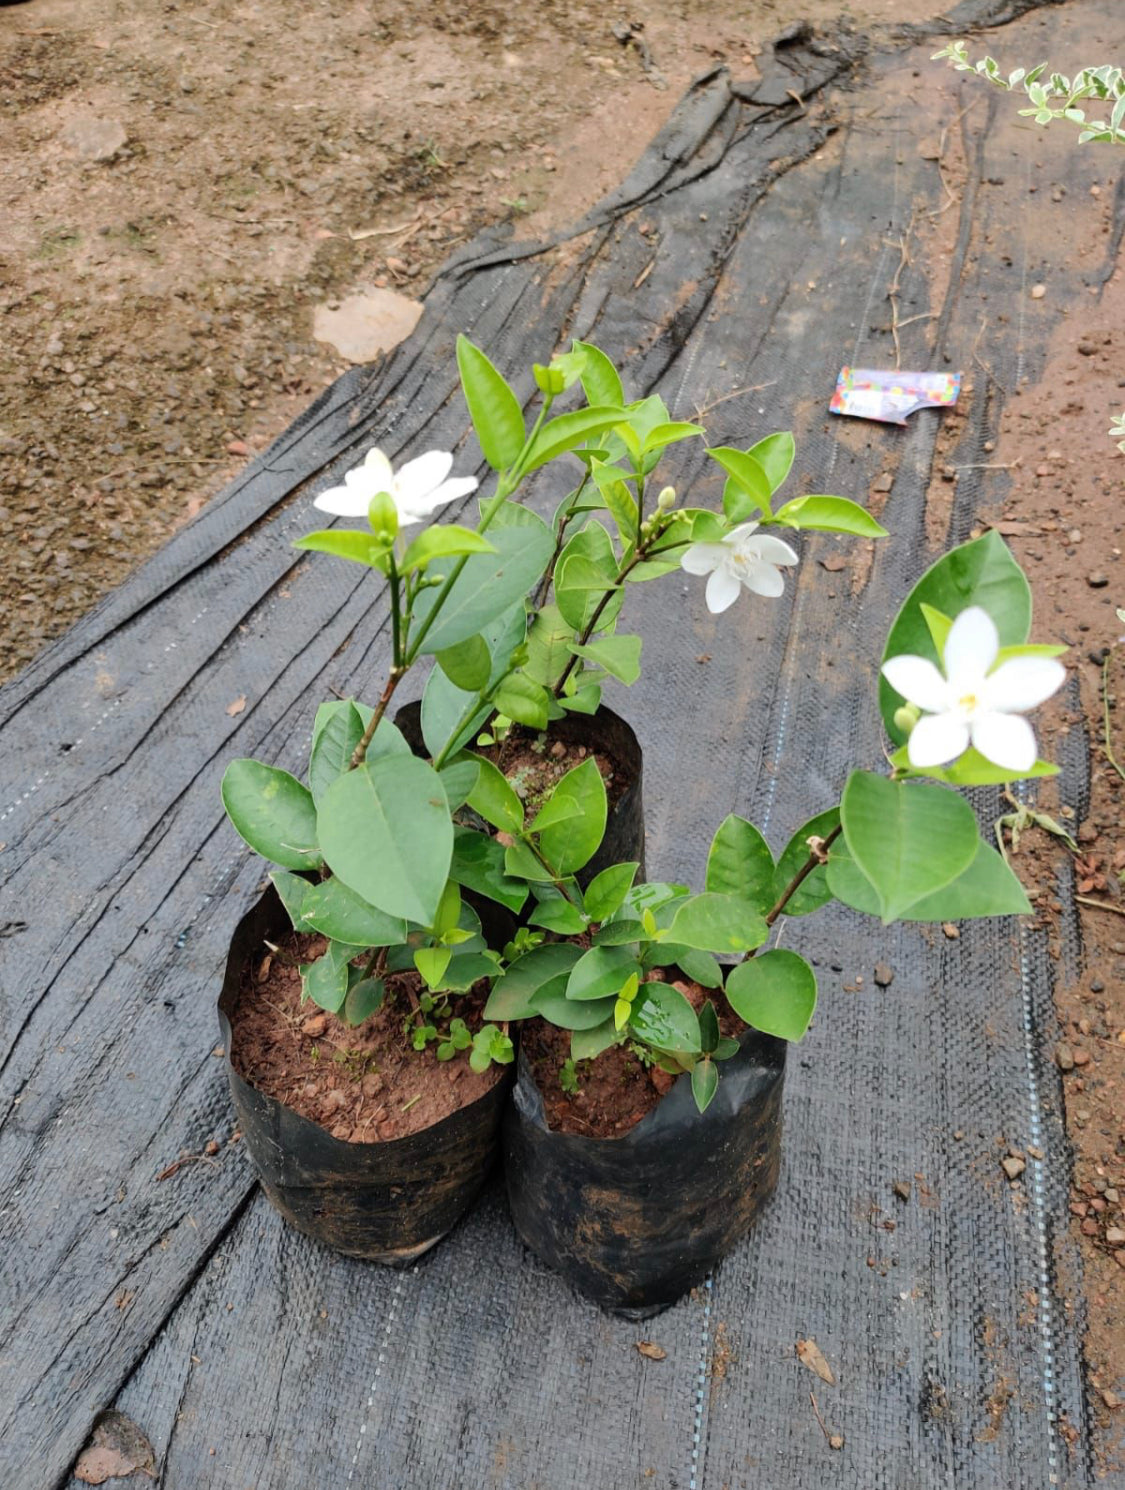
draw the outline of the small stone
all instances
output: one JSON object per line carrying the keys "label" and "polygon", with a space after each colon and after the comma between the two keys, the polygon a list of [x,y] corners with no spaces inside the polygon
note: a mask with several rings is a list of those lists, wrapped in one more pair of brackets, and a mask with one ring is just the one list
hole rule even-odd
{"label": "small stone", "polygon": [[1116,1251],[1112,1254],[1115,1262],[1124,1269],[1125,1267],[1125,1249]]}
{"label": "small stone", "polygon": [[1026,1170],[1026,1161],[1022,1156],[1015,1153],[1009,1153],[1001,1162],[1001,1166],[1009,1179],[1014,1181]]}
{"label": "small stone", "polygon": [[1099,831],[1096,825],[1091,822],[1085,822],[1079,828],[1076,836],[1079,842],[1083,844],[1091,844],[1095,842],[1099,835]]}
{"label": "small stone", "polygon": [[328,1017],[326,1013],[312,1016],[304,1021],[301,1026],[301,1033],[307,1037],[315,1039],[323,1036],[328,1027]]}
{"label": "small stone", "polygon": [[954,924],[950,922],[945,922],[942,927],[943,932],[946,938],[953,940],[959,939],[961,934],[959,928]]}
{"label": "small stone", "polygon": [[1098,589],[1106,587],[1109,583],[1108,576],[1100,571],[1095,571],[1087,576],[1087,583],[1090,588]]}
{"label": "small stone", "polygon": [[323,1106],[328,1111],[340,1111],[347,1103],[347,1097],[344,1091],[337,1088],[326,1093],[323,1100]]}
{"label": "small stone", "polygon": [[340,356],[353,363],[371,362],[379,353],[389,351],[407,338],[414,331],[422,312],[421,302],[388,289],[372,288],[341,301],[338,310],[332,311],[326,306],[318,306],[315,311],[313,333],[316,340],[333,346]]}
{"label": "small stone", "polygon": [[893,1192],[897,1199],[906,1204],[911,1200],[912,1188],[910,1181],[896,1180],[892,1185]]}
{"label": "small stone", "polygon": [[251,453],[248,446],[244,441],[235,439],[229,442],[226,446],[226,453],[238,456],[247,456]]}
{"label": "small stone", "polygon": [[1074,1069],[1075,1064],[1073,1051],[1070,1046],[1061,1042],[1055,1049],[1055,1060],[1058,1067],[1061,1071],[1068,1072]]}
{"label": "small stone", "polygon": [[1045,284],[1039,283],[1031,287],[1030,298],[1037,300],[1044,298],[1047,291]]}
{"label": "small stone", "polygon": [[80,118],[71,122],[62,132],[63,143],[79,158],[93,162],[107,162],[112,160],[125,145],[128,137],[125,127],[117,120],[107,120],[92,118]]}
{"label": "small stone", "polygon": [[1112,1246],[1120,1246],[1125,1243],[1125,1230],[1118,1226],[1108,1227],[1105,1233],[1105,1239],[1108,1244]]}
{"label": "small stone", "polygon": [[564,743],[560,740],[554,742],[551,746],[549,752],[551,756],[557,759],[562,758],[565,754],[566,748]]}
{"label": "small stone", "polygon": [[1112,1409],[1121,1406],[1123,1399],[1110,1389],[1102,1389],[1101,1394],[1104,1405],[1108,1408]]}
{"label": "small stone", "polygon": [[1108,1187],[1104,1192],[1105,1199],[1111,1204],[1115,1205],[1119,1204],[1120,1196],[1118,1189],[1114,1187]]}
{"label": "small stone", "polygon": [[1085,339],[1078,342],[1077,349],[1080,354],[1086,356],[1093,356],[1097,354],[1098,348],[1095,342]]}
{"label": "small stone", "polygon": [[1084,1235],[1091,1237],[1095,1237],[1099,1235],[1100,1228],[1096,1219],[1089,1217],[1083,1221],[1080,1229]]}
{"label": "small stone", "polygon": [[[218,1142],[214,1140],[209,1140],[204,1149],[205,1154],[212,1157],[218,1154],[220,1150],[220,1146]],[[1122,1234],[1122,1240],[1125,1241],[1125,1234]]]}
{"label": "small stone", "polygon": [[894,971],[888,965],[880,963],[875,965],[874,972],[874,980],[877,986],[884,988],[889,987],[893,981],[894,977]]}
{"label": "small stone", "polygon": [[1073,1059],[1075,1067],[1082,1067],[1090,1063],[1091,1057],[1090,1052],[1082,1048],[1075,1048],[1073,1054]]}

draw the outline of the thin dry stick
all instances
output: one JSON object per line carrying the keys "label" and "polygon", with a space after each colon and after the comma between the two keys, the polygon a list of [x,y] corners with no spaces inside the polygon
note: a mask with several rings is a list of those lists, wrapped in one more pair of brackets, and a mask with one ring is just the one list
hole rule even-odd
{"label": "thin dry stick", "polygon": [[957,200],[957,194],[950,185],[946,177],[944,167],[944,157],[950,131],[956,126],[975,105],[978,100],[974,98],[973,102],[968,105],[946,124],[939,138],[937,164],[939,178],[946,195],[946,199],[942,206],[927,214],[931,218],[941,215]]}
{"label": "thin dry stick", "polygon": [[1110,904],[1093,898],[1080,895],[1075,895],[1076,902],[1093,908],[1120,915],[1125,917],[1125,908]]}
{"label": "thin dry stick", "polygon": [[701,407],[697,407],[695,417],[697,422],[701,421],[704,415],[729,400],[750,393],[760,392],[776,385],[777,379],[758,385],[752,385],[738,388],[727,394]]}
{"label": "thin dry stick", "polygon": [[1109,763],[1124,782],[1125,780],[1125,771],[1117,759],[1113,750],[1112,742],[1108,687],[1108,669],[1112,651],[1107,653],[1103,661],[1102,676],[1103,717],[1104,725],[1104,750]]}

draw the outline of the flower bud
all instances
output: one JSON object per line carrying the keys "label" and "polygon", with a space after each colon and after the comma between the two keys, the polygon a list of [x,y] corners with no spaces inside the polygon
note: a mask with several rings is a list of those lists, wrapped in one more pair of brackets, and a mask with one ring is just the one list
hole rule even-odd
{"label": "flower bud", "polygon": [[896,728],[908,737],[921,717],[921,710],[913,704],[905,704],[897,709],[893,716],[893,721]]}
{"label": "flower bud", "polygon": [[388,545],[393,543],[398,531],[398,518],[397,507],[393,496],[387,492],[379,492],[371,499],[368,509],[368,523],[373,533],[379,541]]}
{"label": "flower bud", "polygon": [[666,486],[661,491],[657,499],[657,508],[662,512],[667,512],[675,505],[676,499],[676,494],[675,489],[671,486]]}

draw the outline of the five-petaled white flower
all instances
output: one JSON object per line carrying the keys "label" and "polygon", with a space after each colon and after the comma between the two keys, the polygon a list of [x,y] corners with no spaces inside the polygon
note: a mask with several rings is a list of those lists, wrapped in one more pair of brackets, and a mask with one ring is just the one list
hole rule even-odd
{"label": "five-petaled white flower", "polygon": [[1067,671],[1056,659],[1033,655],[1012,657],[990,672],[999,652],[999,636],[992,618],[978,605],[962,611],[953,622],[944,646],[944,677],[932,661],[913,655],[899,655],[886,661],[881,671],[893,688],[924,712],[908,736],[908,759],[918,769],[942,766],[961,756],[971,743],[980,754],[998,766],[1025,773],[1033,767],[1038,756],[1034,732],[1022,713],[1042,703],[1064,683]]}
{"label": "five-petaled white flower", "polygon": [[425,520],[439,507],[476,490],[479,482],[473,477],[448,479],[454,458],[450,452],[430,451],[407,463],[396,473],[384,452],[376,446],[368,452],[363,462],[345,474],[343,485],[331,488],[319,494],[313,503],[316,508],[334,515],[353,518],[366,517],[371,500],[382,491],[390,494],[395,503],[400,525],[405,526]]}
{"label": "five-petaled white flower", "polygon": [[777,597],[783,593],[784,583],[779,566],[796,565],[799,556],[786,542],[767,534],[757,534],[758,522],[748,522],[735,527],[719,541],[694,543],[682,554],[681,565],[686,572],[695,575],[709,575],[705,595],[708,608],[714,615],[725,611],[738,597],[741,586],[762,596]]}

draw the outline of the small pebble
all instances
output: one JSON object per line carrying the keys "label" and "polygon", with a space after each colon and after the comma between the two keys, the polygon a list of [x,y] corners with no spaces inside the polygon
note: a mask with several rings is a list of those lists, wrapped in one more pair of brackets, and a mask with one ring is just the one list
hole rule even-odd
{"label": "small pebble", "polygon": [[958,927],[951,922],[943,923],[943,932],[947,939],[955,940],[960,938],[961,933]]}
{"label": "small pebble", "polygon": [[889,987],[893,981],[894,977],[894,971],[888,965],[880,963],[875,965],[874,974],[874,980],[877,986],[884,988]]}
{"label": "small pebble", "polygon": [[1039,283],[1032,287],[1030,293],[1030,298],[1037,300],[1044,298],[1046,294],[1046,288],[1045,284]]}
{"label": "small pebble", "polygon": [[910,1201],[912,1189],[910,1181],[897,1180],[892,1183],[892,1189],[895,1196],[904,1203],[908,1203]]}
{"label": "small pebble", "polygon": [[1011,1152],[1001,1162],[1002,1167],[1010,1180],[1016,1180],[1026,1170],[1026,1160],[1020,1155]]}
{"label": "small pebble", "polygon": [[1090,588],[1102,588],[1107,586],[1109,582],[1107,575],[1100,571],[1091,572],[1087,577],[1087,583]]}

